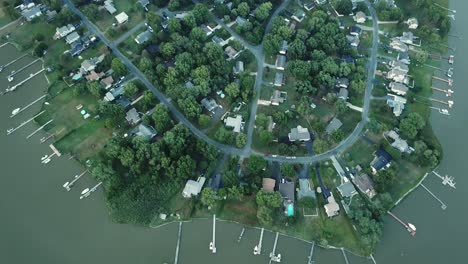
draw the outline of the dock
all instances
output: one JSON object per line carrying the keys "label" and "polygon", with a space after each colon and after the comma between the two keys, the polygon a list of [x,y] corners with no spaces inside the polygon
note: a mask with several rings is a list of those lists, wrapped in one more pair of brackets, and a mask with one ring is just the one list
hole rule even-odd
{"label": "dock", "polygon": [[[6,64],[2,65],[0,65],[0,72],[4,69],[11,65],[12,64],[25,57],[29,55],[28,54],[24,54],[19,57],[11,61]],[[2,47],[4,46],[3,44]],[[5,44],[7,44],[6,42]]]}
{"label": "dock", "polygon": [[451,79],[444,79],[436,76],[432,76],[433,79],[438,80],[444,82],[445,82],[450,86],[454,85],[453,84],[453,80]]}
{"label": "dock", "polygon": [[440,174],[435,171],[432,171],[434,174],[436,176],[442,180],[442,184],[444,185],[448,185],[450,187],[454,189],[456,189],[455,185],[457,184],[454,181],[454,177],[453,177],[446,175],[444,177],[440,175]]}
{"label": "dock", "polygon": [[308,258],[308,263],[306,264],[312,264],[316,261],[313,261],[313,256],[315,244],[315,240],[314,242],[313,240],[310,252]]}
{"label": "dock", "polygon": [[7,135],[9,135],[13,133],[17,130],[21,128],[25,125],[32,121],[36,118],[41,115],[45,112],[45,111],[46,110],[42,111],[31,118],[23,122],[18,126],[14,128],[11,128],[7,130]]}
{"label": "dock", "polygon": [[33,61],[26,65],[15,71],[11,71],[13,72],[7,77],[9,82],[13,81],[14,78],[13,77],[17,74],[21,72],[37,62],[38,61],[42,60],[41,59],[37,59]]}
{"label": "dock", "polygon": [[213,227],[212,240],[209,245],[209,249],[210,249],[212,253],[216,253],[216,246],[215,242],[216,234],[216,215],[213,215]]}
{"label": "dock", "polygon": [[278,231],[277,233],[276,231],[276,235],[274,243],[272,252],[270,254],[270,259],[269,263],[271,264],[273,262],[277,262],[277,263],[281,262],[281,254],[276,255],[276,251],[277,243],[279,235]]}
{"label": "dock", "polygon": [[180,221],[179,224],[178,234],[178,238],[177,242],[176,251],[175,255],[174,264],[178,264],[179,253],[180,249],[181,236],[182,228],[182,221]]}
{"label": "dock", "polygon": [[423,184],[421,182],[420,186],[424,188],[429,194],[441,204],[441,207],[444,211],[447,207],[446,204],[445,204],[433,193]]}
{"label": "dock", "polygon": [[36,76],[44,71],[45,70],[44,68],[34,73],[31,73],[30,76],[25,79],[12,87],[5,90],[4,94],[7,93],[15,91],[17,88],[25,83]]}
{"label": "dock", "polygon": [[431,101],[438,103],[447,105],[450,108],[452,108],[454,103],[453,101],[449,100],[447,102],[440,100],[432,98],[427,98]]}
{"label": "dock", "polygon": [[349,264],[348,258],[347,258],[344,248],[341,248],[342,253],[346,264]]}
{"label": "dock", "polygon": [[389,211],[387,211],[388,214],[403,226],[404,226],[409,233],[413,236],[415,236],[416,232],[416,227],[413,225],[412,224],[403,222],[402,220],[395,215]]}
{"label": "dock", "polygon": [[245,231],[245,227],[243,227],[237,241],[239,244],[243,236]]}
{"label": "dock", "polygon": [[263,229],[262,227],[260,236],[259,240],[259,242],[254,248],[254,250],[253,254],[256,255],[262,254],[261,253],[262,243],[264,231],[264,227]]}
{"label": "dock", "polygon": [[80,200],[89,196],[95,191],[96,191],[99,186],[102,185],[102,182],[99,182],[98,184],[93,187],[89,190],[85,192],[84,192],[86,189],[83,191],[81,197],[80,195]]}
{"label": "dock", "polygon": [[50,144],[49,146],[55,154],[59,157],[61,156],[61,153],[57,150],[53,144]]}
{"label": "dock", "polygon": [[48,95],[43,95],[27,105],[21,108],[20,106],[19,110],[15,113],[14,112],[14,115],[12,111],[12,115],[9,117],[12,118],[17,115],[19,114],[33,105],[41,100],[47,96]]}
{"label": "dock", "polygon": [[40,142],[41,144],[45,142],[51,138],[59,134],[65,130],[65,128],[63,128],[58,131],[51,134],[40,139]]}
{"label": "dock", "polygon": [[70,182],[66,182],[63,186],[67,191],[70,191],[73,186],[82,176],[88,172],[88,170],[87,170],[83,172],[79,175],[75,175],[74,179]]}
{"label": "dock", "polygon": [[454,91],[450,89],[444,90],[446,89],[437,88],[439,87],[432,86],[431,88],[436,91],[438,91],[446,94],[447,97],[448,95],[448,97],[452,95],[454,92]]}
{"label": "dock", "polygon": [[48,121],[43,125],[38,128],[26,137],[26,139],[28,139],[33,136],[38,132],[44,128],[46,126],[52,122],[53,122],[53,119],[52,119]]}

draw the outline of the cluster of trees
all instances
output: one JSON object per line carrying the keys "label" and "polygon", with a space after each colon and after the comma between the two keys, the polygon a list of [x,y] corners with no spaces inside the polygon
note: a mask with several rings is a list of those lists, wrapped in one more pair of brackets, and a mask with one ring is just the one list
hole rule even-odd
{"label": "cluster of trees", "polygon": [[401,21],[403,18],[403,14],[400,8],[396,7],[392,5],[386,1],[378,1],[378,2],[375,7],[375,8],[378,13],[379,20],[386,21]]}
{"label": "cluster of trees", "polygon": [[[114,220],[118,222],[148,223],[154,214],[164,209],[165,203],[174,193],[179,191],[181,186],[188,179],[193,178],[198,171],[206,169],[202,165],[215,161],[217,157],[216,150],[205,143],[196,139],[184,126],[178,124],[161,134],[163,139],[151,143],[140,137],[126,138],[114,137],[108,142],[100,156],[100,159],[94,161],[92,173],[98,181],[102,181],[106,192],[106,197]],[[203,157],[197,153],[204,153]]]}
{"label": "cluster of trees", "polygon": [[400,121],[400,123],[399,127],[401,132],[404,137],[411,139],[415,139],[418,134],[422,128],[423,129],[426,125],[426,121],[425,120],[419,113],[415,112],[411,112],[404,118]]}
{"label": "cluster of trees", "polygon": [[280,192],[265,192],[262,190],[256,193],[256,202],[258,207],[257,210],[257,219],[261,225],[271,225],[276,215],[279,210],[277,210],[281,207],[282,199]]}
{"label": "cluster of trees", "polygon": [[364,203],[360,204],[356,203],[352,203],[348,215],[353,221],[357,226],[358,231],[360,234],[362,245],[366,252],[372,252],[375,247],[378,243],[382,234],[383,224],[382,215],[383,217],[383,210],[382,203],[378,201],[378,203],[368,206]]}
{"label": "cluster of trees", "polygon": [[447,11],[437,6],[435,0],[421,0],[415,1],[413,3],[417,9],[421,12],[419,18],[419,25],[423,25],[419,28],[418,32],[424,41],[429,41],[433,42],[437,41],[441,38],[444,38],[448,33],[450,29],[451,25],[451,19],[447,15]]}

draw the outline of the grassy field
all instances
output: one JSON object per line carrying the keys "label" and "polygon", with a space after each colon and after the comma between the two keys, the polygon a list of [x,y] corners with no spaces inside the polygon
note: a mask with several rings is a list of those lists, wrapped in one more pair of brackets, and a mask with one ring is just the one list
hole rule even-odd
{"label": "grassy field", "polygon": [[360,139],[356,141],[357,142],[343,154],[344,159],[348,162],[349,165],[353,167],[357,165],[359,165],[362,167],[366,167],[369,165],[373,158],[373,152],[379,147],[376,145],[372,145],[360,138]]}
{"label": "grassy field", "polygon": [[[117,12],[112,15],[104,9],[100,11],[100,17],[98,21],[95,21],[96,25],[104,32],[106,32],[107,37],[114,39],[118,37],[122,33],[132,28],[139,23],[144,20],[144,12],[140,4],[135,1],[119,0],[114,0],[114,4]],[[113,23],[117,23],[114,16],[124,11],[129,17],[128,22],[123,25],[119,28],[116,28],[117,34],[115,35],[109,34],[108,30],[111,28]]]}

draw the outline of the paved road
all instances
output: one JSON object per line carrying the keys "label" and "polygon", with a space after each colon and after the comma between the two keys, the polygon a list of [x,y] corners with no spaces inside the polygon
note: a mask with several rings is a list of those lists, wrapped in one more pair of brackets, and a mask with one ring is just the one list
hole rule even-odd
{"label": "paved road", "polygon": [[145,20],[134,26],[134,27],[123,34],[116,40],[113,42],[117,45],[124,41],[129,37],[139,30],[140,28],[144,26],[147,21]]}
{"label": "paved road", "polygon": [[[280,156],[271,156],[251,150],[250,146],[252,141],[253,127],[257,106],[255,99],[252,104],[251,115],[248,126],[248,137],[246,146],[242,150],[222,144],[213,140],[193,125],[152,83],[148,81],[142,72],[118,50],[115,44],[107,39],[101,31],[93,24],[88,20],[86,16],[76,8],[70,0],[63,0],[70,10],[79,16],[88,29],[98,36],[127,67],[131,73],[132,73],[138,78],[153,92],[160,102],[167,106],[177,120],[186,126],[198,137],[219,150],[227,154],[245,157],[252,154],[262,156],[271,161],[308,164],[328,159],[333,155],[335,155],[345,150],[353,144],[360,136],[364,127],[368,120],[368,116],[371,97],[377,64],[378,36],[378,19],[374,9],[369,0],[365,0],[366,5],[368,6],[373,20],[373,40],[369,65],[367,84],[364,99],[364,103],[362,115],[362,119],[348,138],[344,140],[334,148],[324,153],[316,155],[293,158]],[[264,58],[262,45],[254,46],[246,42],[238,34],[228,27],[219,19],[215,20],[252,52],[257,60],[258,70],[255,87],[255,91],[259,91],[261,87],[263,72],[263,66]],[[275,12],[276,16],[281,10],[279,8]],[[260,92],[257,92],[256,98],[257,100]],[[280,6],[286,7],[285,2]],[[276,17],[273,14],[270,19]]]}

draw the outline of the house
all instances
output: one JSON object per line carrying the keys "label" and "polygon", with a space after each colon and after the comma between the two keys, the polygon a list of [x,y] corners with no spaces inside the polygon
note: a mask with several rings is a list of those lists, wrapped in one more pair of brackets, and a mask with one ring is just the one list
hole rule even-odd
{"label": "house", "polygon": [[311,139],[310,134],[307,128],[303,128],[303,127],[299,125],[295,128],[292,128],[291,131],[288,135],[289,141],[293,142],[295,141],[299,141],[303,142],[308,141]]}
{"label": "house", "polygon": [[89,74],[85,77],[87,80],[88,81],[96,81],[101,79],[104,75],[104,73],[100,72],[101,73],[97,73],[93,70],[89,72]]}
{"label": "house", "polygon": [[56,31],[56,32],[53,38],[55,39],[59,39],[64,37],[71,33],[72,32],[76,29],[72,24],[68,24],[68,25],[60,27],[59,29],[57,26]]}
{"label": "house", "polygon": [[327,3],[327,0],[316,0],[317,4],[321,5]]}
{"label": "house", "polygon": [[329,134],[330,134],[339,129],[342,125],[342,123],[338,118],[334,117],[330,122],[326,128],[326,133]]}
{"label": "house", "polygon": [[275,67],[279,70],[283,70],[285,69],[286,61],[286,56],[282,55],[277,55],[276,61],[275,63]]}
{"label": "house", "polygon": [[360,23],[361,24],[366,22],[367,17],[365,13],[361,11],[358,11],[353,18],[356,23]]}
{"label": "house", "polygon": [[125,12],[123,12],[119,13],[119,14],[115,16],[116,22],[117,20],[118,25],[124,24],[124,23],[128,22],[129,17],[128,16]]}
{"label": "house", "polygon": [[303,1],[303,6],[305,10],[310,11],[315,8],[316,4],[311,0],[306,2]]}
{"label": "house", "polygon": [[337,187],[337,189],[342,197],[345,197],[350,198],[356,194],[357,192],[353,184],[345,177],[344,178],[344,182],[340,185]]}
{"label": "house", "polygon": [[40,5],[36,5],[33,3],[32,3],[26,7],[27,8],[22,9],[21,14],[27,21],[32,21],[33,19],[42,15],[42,11],[41,10]]}
{"label": "house", "polygon": [[392,67],[392,69],[395,69],[401,72],[404,72],[405,74],[409,72],[409,67],[404,62],[397,60],[392,60],[389,64],[390,67]]}
{"label": "house", "polygon": [[105,54],[103,54],[103,55],[89,59],[85,60],[81,63],[81,67],[80,70],[85,73],[88,72],[89,72],[95,69],[97,65],[103,61],[105,57]]}
{"label": "house", "polygon": [[149,5],[149,0],[138,0],[139,4],[144,8],[148,7],[146,6]]}
{"label": "house", "polygon": [[131,107],[131,103],[129,99],[124,96],[122,96],[117,99],[116,100],[116,104],[120,106],[124,109],[127,110]]}
{"label": "house", "polygon": [[101,80],[101,84],[106,90],[110,88],[112,85],[114,81],[112,77],[113,76],[109,76]]}
{"label": "house", "polygon": [[352,26],[350,29],[350,35],[355,36],[360,36],[362,32],[362,29],[360,27],[356,26]]}
{"label": "house", "polygon": [[348,98],[348,90],[345,88],[340,88],[338,95],[338,98],[344,100],[345,102]]}
{"label": "house", "polygon": [[148,30],[147,30],[143,32],[139,34],[138,34],[134,40],[136,43],[141,45],[142,44],[146,42],[151,39],[152,33]]}
{"label": "house", "polygon": [[313,189],[313,184],[311,187],[311,183],[309,179],[299,179],[299,189],[297,193],[298,194],[298,198],[299,200],[305,197],[310,197],[315,199],[316,197],[316,195]]}
{"label": "house", "polygon": [[393,159],[391,155],[386,151],[382,148],[381,148],[375,152],[374,153],[374,158],[370,164],[371,169],[373,174],[376,174],[378,171],[383,170],[390,167],[391,163]]}
{"label": "house", "polygon": [[360,43],[360,40],[358,36],[348,35],[346,37],[351,47],[358,47]]}
{"label": "house", "polygon": [[237,133],[241,132],[241,131],[243,127],[242,116],[240,115],[236,115],[236,117],[228,117],[224,119],[224,122],[227,128],[228,127],[233,128],[233,132]]}
{"label": "house", "polygon": [[70,55],[73,56],[77,56],[81,54],[86,48],[85,45],[84,47],[80,41],[76,41],[71,44],[71,49],[69,51]]}
{"label": "house", "polygon": [[71,32],[73,33],[68,34],[65,38],[66,43],[68,44],[72,44],[74,42],[79,40],[80,39],[80,35],[76,32]]}
{"label": "house", "polygon": [[47,18],[47,22],[52,22],[50,21],[54,20],[57,15],[57,11],[55,10],[47,10],[46,13]]}
{"label": "house", "polygon": [[327,203],[328,204],[324,205],[324,208],[328,217],[333,217],[339,214],[339,210],[340,210],[339,206],[336,202],[333,196],[333,193],[329,193],[331,194],[327,199]]}
{"label": "house", "polygon": [[341,77],[343,78],[338,78],[336,82],[336,87],[343,88],[348,88],[349,84],[349,79],[347,78]]}
{"label": "house", "polygon": [[237,61],[234,67],[233,68],[233,73],[236,75],[244,71],[244,62],[242,61]]}
{"label": "house", "polygon": [[387,79],[406,84],[409,84],[409,79],[404,70],[403,71],[398,69],[399,68],[395,68],[387,72]]}
{"label": "house", "polygon": [[241,52],[239,52],[232,47],[231,46],[227,46],[225,49],[225,54],[229,57],[229,61],[230,60],[237,58],[240,53]]}
{"label": "house", "polygon": [[198,181],[190,180],[188,180],[183,190],[182,195],[185,198],[190,198],[193,196],[197,196],[201,191],[206,179],[205,177],[200,177],[196,180]]}
{"label": "house", "polygon": [[279,52],[280,54],[285,55],[287,51],[288,47],[288,42],[285,40],[284,39],[281,43],[281,46]]}
{"label": "house", "polygon": [[262,181],[262,190],[265,192],[270,192],[268,193],[274,192],[274,189],[276,181],[275,179],[267,178],[263,178]]}
{"label": "house", "polygon": [[409,65],[411,62],[411,60],[409,56],[408,52],[399,52],[397,58],[397,60],[407,65]]}
{"label": "house", "polygon": [[406,25],[407,24],[409,29],[417,29],[418,27],[418,21],[417,19],[413,17],[414,18],[410,18],[406,21]]}
{"label": "house", "polygon": [[291,18],[300,23],[301,22],[302,22],[305,17],[305,14],[303,10],[301,9],[297,9],[294,13]]}
{"label": "house", "polygon": [[126,118],[127,122],[131,125],[134,125],[138,123],[141,119],[139,115],[139,114],[135,108],[131,108],[126,114]]}
{"label": "house", "polygon": [[413,45],[415,40],[417,39],[412,32],[403,32],[402,35],[398,39],[402,42],[409,45]]}
{"label": "house", "polygon": [[278,106],[279,104],[284,102],[285,101],[287,96],[287,92],[279,91],[280,90],[275,90],[273,93],[273,94],[270,99],[272,105]]}
{"label": "house", "polygon": [[282,72],[276,72],[275,77],[274,86],[278,86],[279,87],[283,85],[283,81],[284,75]]}
{"label": "house", "polygon": [[210,112],[213,112],[214,109],[218,107],[218,106],[215,100],[211,98],[203,98],[201,101],[201,103],[206,110]]}
{"label": "house", "polygon": [[408,46],[404,43],[402,42],[398,39],[394,38],[390,43],[390,47],[394,50],[400,52],[408,52]]}
{"label": "house", "polygon": [[408,145],[407,141],[402,139],[394,130],[390,130],[389,132],[385,133],[386,136],[392,139],[393,139],[393,144],[392,142],[391,146],[397,149],[402,153],[410,153],[414,150]]}
{"label": "house", "polygon": [[407,91],[408,91],[408,87],[405,85],[401,83],[396,82],[392,82],[389,84],[389,88],[390,88],[392,92],[396,93],[398,95],[406,95]]}
{"label": "house", "polygon": [[133,131],[132,134],[136,135],[134,136],[139,136],[145,138],[146,140],[150,140],[156,136],[157,134],[157,132],[151,127],[147,126],[143,124],[139,124]]}
{"label": "house", "polygon": [[273,117],[271,116],[267,116],[268,122],[267,126],[267,130],[270,132],[272,132],[276,124],[273,120]]}
{"label": "house", "polygon": [[370,198],[372,199],[376,194],[374,183],[372,179],[366,174],[362,173],[355,177],[354,180],[353,180],[359,190],[364,193]]}
{"label": "house", "polygon": [[283,199],[283,204],[286,216],[292,216],[294,215],[294,211],[295,191],[295,187],[294,182],[290,182],[285,180],[286,179],[282,179],[282,180],[279,184],[279,191]]}
{"label": "house", "polygon": [[113,15],[113,14],[117,12],[117,11],[114,5],[113,0],[106,0],[105,2],[104,0],[104,4],[103,6],[105,10],[109,12],[109,14]]}
{"label": "house", "polygon": [[405,105],[407,101],[405,98],[401,97],[396,95],[388,94],[389,97],[386,102],[392,109],[393,107],[393,114],[397,117],[399,117],[402,113],[404,109]]}
{"label": "house", "polygon": [[222,44],[224,43],[224,39],[221,38],[217,36],[214,36],[212,39],[213,42],[221,46],[223,46]]}
{"label": "house", "polygon": [[104,98],[104,101],[112,102],[113,101],[117,98],[124,94],[124,88],[123,86],[119,86],[119,87],[111,89],[109,92],[107,92]]}
{"label": "house", "polygon": [[248,21],[244,18],[239,16],[237,16],[235,22],[236,20],[237,25],[241,26],[241,27]]}

